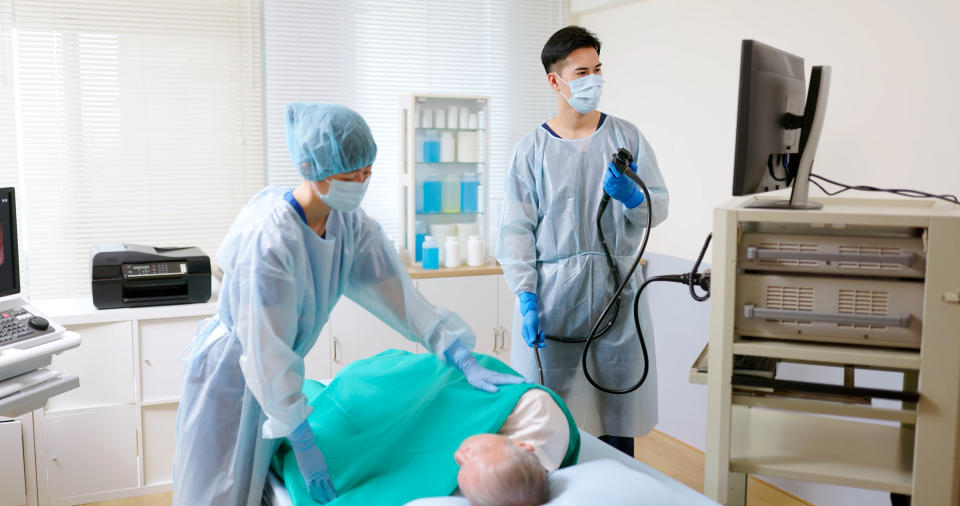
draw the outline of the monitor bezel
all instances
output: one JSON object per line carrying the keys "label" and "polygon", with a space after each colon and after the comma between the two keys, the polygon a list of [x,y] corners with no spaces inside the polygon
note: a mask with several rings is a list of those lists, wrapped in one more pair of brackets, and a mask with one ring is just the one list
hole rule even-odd
{"label": "monitor bezel", "polygon": [[20,271],[18,245],[17,223],[15,187],[4,187],[0,189],[0,195],[9,194],[10,235],[9,254],[12,266],[12,274],[13,286],[7,290],[0,290],[0,297],[2,297],[19,294],[21,290],[20,283]]}

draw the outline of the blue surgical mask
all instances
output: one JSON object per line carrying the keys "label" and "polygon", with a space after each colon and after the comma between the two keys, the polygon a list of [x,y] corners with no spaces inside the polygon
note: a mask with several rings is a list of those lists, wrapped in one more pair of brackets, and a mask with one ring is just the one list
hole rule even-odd
{"label": "blue surgical mask", "polygon": [[569,86],[571,97],[565,97],[570,106],[579,113],[584,114],[588,114],[596,109],[602,94],[602,86],[604,82],[601,75],[597,74],[590,74],[586,76],[566,82],[556,72],[557,79]]}
{"label": "blue surgical mask", "polygon": [[322,194],[318,190],[315,194],[326,204],[332,208],[345,212],[353,211],[359,207],[368,187],[369,177],[362,183],[345,181],[334,179],[330,180],[330,187],[326,195]]}

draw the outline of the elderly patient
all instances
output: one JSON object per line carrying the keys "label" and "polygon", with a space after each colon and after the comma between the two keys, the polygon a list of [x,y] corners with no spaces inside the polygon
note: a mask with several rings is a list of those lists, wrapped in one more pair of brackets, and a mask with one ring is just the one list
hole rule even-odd
{"label": "elderly patient", "polygon": [[[536,384],[500,385],[498,393],[485,393],[471,387],[461,375],[442,364],[434,356],[391,350],[345,367],[328,386],[308,381],[303,390],[313,411],[308,419],[340,495],[331,505],[403,504],[416,498],[449,495],[458,491],[477,506],[537,505],[548,501],[547,472],[575,463],[579,452],[579,436],[570,413],[554,393]],[[289,444],[283,444],[274,457],[273,469],[282,476],[295,504],[317,504],[310,500]],[[490,356],[476,355],[483,367],[512,374],[511,368]]]}

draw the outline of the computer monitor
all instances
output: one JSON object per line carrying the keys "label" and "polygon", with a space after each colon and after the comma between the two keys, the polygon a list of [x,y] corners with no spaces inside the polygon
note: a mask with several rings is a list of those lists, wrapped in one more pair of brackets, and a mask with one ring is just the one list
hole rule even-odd
{"label": "computer monitor", "polygon": [[750,203],[748,207],[759,207],[789,209],[818,209],[822,204],[807,201],[810,171],[821,131],[829,86],[830,66],[813,67],[809,92],[805,93],[804,62],[802,58],[752,40],[744,40],[742,44],[738,111],[733,186],[733,194],[737,196],[759,193],[792,187],[791,198],[787,200],[760,200]]}
{"label": "computer monitor", "polygon": [[19,269],[17,241],[15,194],[14,187],[0,188],[0,297],[19,293],[20,289]]}

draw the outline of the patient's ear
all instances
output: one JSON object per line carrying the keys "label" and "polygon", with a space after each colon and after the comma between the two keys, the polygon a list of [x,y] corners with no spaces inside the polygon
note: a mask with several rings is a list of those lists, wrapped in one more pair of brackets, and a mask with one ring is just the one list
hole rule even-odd
{"label": "patient's ear", "polygon": [[515,445],[527,451],[533,452],[535,449],[533,446],[528,443],[521,441],[512,441]]}

